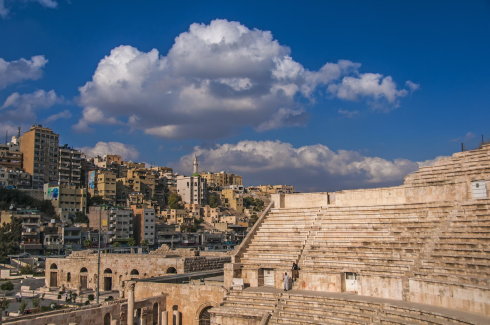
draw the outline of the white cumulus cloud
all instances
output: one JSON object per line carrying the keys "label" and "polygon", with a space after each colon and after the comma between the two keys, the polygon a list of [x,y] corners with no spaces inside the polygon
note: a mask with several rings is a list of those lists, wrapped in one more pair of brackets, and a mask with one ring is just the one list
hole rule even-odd
{"label": "white cumulus cloud", "polygon": [[[378,73],[364,73],[357,76],[345,76],[340,83],[328,85],[328,91],[341,99],[350,100],[357,100],[360,98],[371,98],[375,100],[384,100],[390,104],[396,106],[399,98],[406,96],[410,91],[406,89],[398,89],[396,84],[393,80],[391,76],[384,76]],[[407,87],[413,91],[417,89],[418,85],[410,81],[407,81]]]}
{"label": "white cumulus cloud", "polygon": [[[12,84],[20,82],[26,80],[35,80],[39,79],[42,75],[42,69],[48,61],[43,55],[39,55],[31,57],[30,59],[22,58],[18,60],[11,61],[7,61],[0,57],[0,90]],[[0,2],[0,15],[2,11],[2,7]]]}
{"label": "white cumulus cloud", "polygon": [[[92,124],[124,124],[148,134],[169,138],[215,138],[228,135],[244,127],[251,127],[261,131],[290,125],[295,126],[304,124],[306,120],[305,102],[314,100],[315,89],[326,88],[330,85],[342,87],[345,76],[359,77],[360,64],[345,60],[326,64],[317,71],[310,71],[292,58],[290,49],[273,38],[271,32],[248,28],[238,22],[223,20],[214,20],[209,24],[192,24],[188,31],[180,34],[167,54],[163,55],[155,49],[145,53],[132,46],[124,45],[115,48],[99,62],[91,80],[80,88],[80,103],[83,108],[82,117],[74,128],[81,131],[88,130]],[[382,97],[389,99],[391,104],[407,90],[397,89],[391,77],[386,76],[377,81],[379,90],[363,90],[362,96],[376,100]],[[343,99],[356,99],[355,90],[337,91],[330,91]]]}
{"label": "white cumulus cloud", "polygon": [[63,99],[57,95],[54,90],[47,91],[43,90],[38,90],[31,93],[22,94],[15,92],[8,96],[0,108],[0,118],[14,122],[32,122],[36,120],[36,110],[44,108],[48,108],[63,101]]}
{"label": "white cumulus cloud", "polygon": [[134,146],[118,142],[110,142],[98,141],[94,147],[83,147],[79,149],[90,157],[103,156],[109,154],[116,154],[121,156],[125,160],[133,160],[138,158],[139,154],[138,150]]}
{"label": "white cumulus cloud", "polygon": [[279,184],[293,184],[303,191],[334,190],[349,188],[394,185],[402,183],[403,177],[418,168],[418,163],[405,159],[388,160],[378,157],[365,156],[355,151],[342,150],[334,151],[321,144],[297,147],[289,143],[277,141],[241,141],[235,144],[224,144],[211,148],[196,147],[192,153],[181,158],[179,164],[180,170],[187,172],[191,171],[193,155],[199,156],[201,170],[214,171],[227,170],[244,176],[249,185],[262,183]]}
{"label": "white cumulus cloud", "polygon": [[63,111],[51,115],[47,118],[45,120],[46,124],[47,123],[53,122],[60,119],[67,119],[71,117],[72,115],[70,111],[68,110],[63,110]]}

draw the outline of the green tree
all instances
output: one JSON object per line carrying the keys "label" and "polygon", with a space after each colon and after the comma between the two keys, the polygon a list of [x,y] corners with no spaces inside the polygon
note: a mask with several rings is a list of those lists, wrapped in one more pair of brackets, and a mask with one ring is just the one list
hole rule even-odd
{"label": "green tree", "polygon": [[1,298],[3,299],[0,299],[0,325],[2,322],[2,317],[4,310],[6,310],[8,307],[10,303],[10,301],[5,298]]}
{"label": "green tree", "polygon": [[14,286],[12,282],[11,281],[7,281],[0,284],[0,289],[4,291],[10,291],[14,289]]}
{"label": "green tree", "polygon": [[13,255],[19,253],[20,251],[21,229],[22,231],[21,220],[14,218],[11,223],[0,225],[0,257],[4,263],[8,261],[8,255]]}
{"label": "green tree", "polygon": [[34,297],[32,300],[32,303],[33,307],[38,308],[40,305],[40,299],[38,297]]}
{"label": "green tree", "polygon": [[16,207],[29,207],[33,209],[36,209],[43,213],[46,217],[51,218],[55,218],[56,214],[54,208],[49,200],[38,200],[19,190],[13,189],[0,189],[0,210],[8,210],[12,204]]}
{"label": "green tree", "polygon": [[87,248],[92,246],[92,241],[88,239],[86,239],[85,241],[84,239],[83,246]]}
{"label": "green tree", "polygon": [[35,268],[31,265],[25,265],[21,267],[20,268],[20,273],[23,274],[34,274],[35,272]]}
{"label": "green tree", "polygon": [[24,301],[22,301],[19,307],[19,312],[20,314],[24,314],[25,310],[27,306],[27,303]]}
{"label": "green tree", "polygon": [[221,205],[220,197],[218,193],[214,192],[210,192],[208,193],[208,197],[207,199],[209,204],[211,208],[215,208]]}
{"label": "green tree", "polygon": [[82,212],[77,211],[74,216],[73,221],[75,223],[88,223],[89,221],[88,217]]}
{"label": "green tree", "polygon": [[90,206],[101,205],[105,203],[104,199],[100,196],[93,196],[88,198],[88,206]]}
{"label": "green tree", "polygon": [[128,246],[135,246],[136,244],[136,242],[134,238],[129,238],[127,244],[128,242]]}
{"label": "green tree", "polygon": [[111,244],[113,245],[110,246],[115,247],[120,247],[121,243],[120,245],[120,242],[117,241]]}
{"label": "green tree", "polygon": [[182,209],[183,207],[181,203],[181,196],[173,192],[171,192],[168,197],[168,207],[171,209]]}

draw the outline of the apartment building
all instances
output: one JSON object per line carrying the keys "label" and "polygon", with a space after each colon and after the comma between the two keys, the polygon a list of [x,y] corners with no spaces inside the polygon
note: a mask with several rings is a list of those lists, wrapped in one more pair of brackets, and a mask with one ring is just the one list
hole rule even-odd
{"label": "apartment building", "polygon": [[224,203],[224,206],[233,209],[238,212],[241,213],[243,212],[243,199],[242,195],[233,189],[225,189],[221,191],[222,202]]}
{"label": "apartment building", "polygon": [[99,170],[95,171],[90,171],[88,174],[88,190],[91,196],[100,196],[106,201],[110,203],[115,203],[116,199],[116,175],[114,172],[105,170]]}
{"label": "apartment building", "polygon": [[53,132],[51,129],[43,127],[40,125],[35,125],[30,128],[30,130],[24,133],[20,139],[20,150],[22,154],[22,165],[24,170],[32,176],[32,188],[43,188],[44,183],[56,183],[59,177],[58,170],[59,139],[59,135]]}
{"label": "apartment building", "polygon": [[150,208],[139,208],[133,205],[131,208],[133,212],[134,216],[135,228],[135,233],[136,241],[140,244],[144,242],[148,243],[150,245],[155,245],[156,221],[155,210]]}
{"label": "apartment building", "polygon": [[0,167],[0,187],[9,188],[31,188],[31,175],[19,169],[15,169]]}
{"label": "apartment building", "polygon": [[201,173],[200,172],[200,176],[206,180],[209,187],[222,188],[226,186],[235,185],[243,185],[243,180],[242,176],[236,175],[231,173],[227,173],[223,171],[220,172],[216,173],[205,172]]}
{"label": "apartment building", "polygon": [[51,186],[48,184],[44,184],[44,200],[50,200],[57,214],[62,220],[66,220],[68,217],[73,216],[78,212],[86,214],[87,210],[87,191],[85,188],[81,188],[74,186]]}
{"label": "apartment building", "polygon": [[133,225],[134,221],[134,217],[133,212],[129,209],[110,208],[109,213],[108,223],[109,237],[109,242],[126,241],[134,237]]}
{"label": "apartment building", "polygon": [[12,169],[22,169],[22,153],[16,148],[18,150],[13,150],[11,146],[8,145],[10,144],[0,144],[0,167],[2,167]]}
{"label": "apartment building", "polygon": [[59,147],[58,164],[59,179],[58,181],[60,186],[75,186],[80,187],[82,186],[81,179],[81,172],[82,168],[81,161],[81,152],[78,150],[72,148],[65,144],[63,147]]}
{"label": "apartment building", "polygon": [[206,179],[202,178],[198,175],[196,176],[177,176],[177,192],[181,197],[184,203],[192,204],[196,204],[203,205],[206,200],[206,194],[207,186]]}
{"label": "apartment building", "polygon": [[131,238],[134,238],[134,233],[133,229],[134,217],[132,210],[128,209],[114,208],[107,208],[100,206],[91,206],[88,213],[89,227],[92,230],[98,230],[100,221],[100,227],[103,234],[108,234],[107,242],[127,241]]}

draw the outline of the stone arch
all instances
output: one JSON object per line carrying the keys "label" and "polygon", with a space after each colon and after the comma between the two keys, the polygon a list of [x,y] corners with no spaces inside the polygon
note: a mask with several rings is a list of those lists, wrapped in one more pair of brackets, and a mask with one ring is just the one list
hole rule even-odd
{"label": "stone arch", "polygon": [[50,266],[49,279],[49,287],[58,287],[58,268],[56,264],[54,263],[53,262]]}
{"label": "stone arch", "polygon": [[199,325],[207,325],[211,324],[210,322],[210,318],[209,311],[210,309],[219,305],[219,303],[213,302],[208,302],[200,305],[197,309],[197,311],[195,317],[195,323]]}
{"label": "stone arch", "polygon": [[161,322],[159,322],[159,318],[160,310],[159,305],[156,301],[153,305],[152,312],[152,323],[153,325],[157,325]]}
{"label": "stone arch", "polygon": [[111,325],[111,315],[109,312],[105,314],[104,317],[104,325]]}
{"label": "stone arch", "polygon": [[169,274],[173,274],[177,273],[177,272],[176,268],[172,267],[168,267],[170,268],[167,268],[166,273]]}
{"label": "stone arch", "polygon": [[106,268],[103,273],[104,273],[103,278],[103,285],[104,291],[111,291],[113,287],[112,271],[110,268]]}
{"label": "stone arch", "polygon": [[132,271],[131,269],[130,275],[139,275],[139,271],[137,269],[133,269]]}
{"label": "stone arch", "polygon": [[79,278],[80,286],[79,286],[81,290],[89,289],[88,288],[88,271],[86,267],[82,267],[80,270]]}
{"label": "stone arch", "polygon": [[67,272],[66,279],[67,282],[71,282],[71,272]]}
{"label": "stone arch", "polygon": [[198,315],[198,324],[201,325],[211,325],[211,316],[209,312],[210,309],[214,307],[212,306],[208,306],[201,310],[201,311]]}

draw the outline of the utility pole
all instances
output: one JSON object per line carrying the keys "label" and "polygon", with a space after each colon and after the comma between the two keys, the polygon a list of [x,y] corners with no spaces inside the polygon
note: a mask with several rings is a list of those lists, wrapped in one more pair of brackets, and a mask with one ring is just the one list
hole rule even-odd
{"label": "utility pole", "polygon": [[97,263],[97,273],[96,292],[96,303],[99,304],[100,290],[100,260],[101,240],[101,214],[102,206],[99,206],[99,216],[98,235],[98,244]]}

